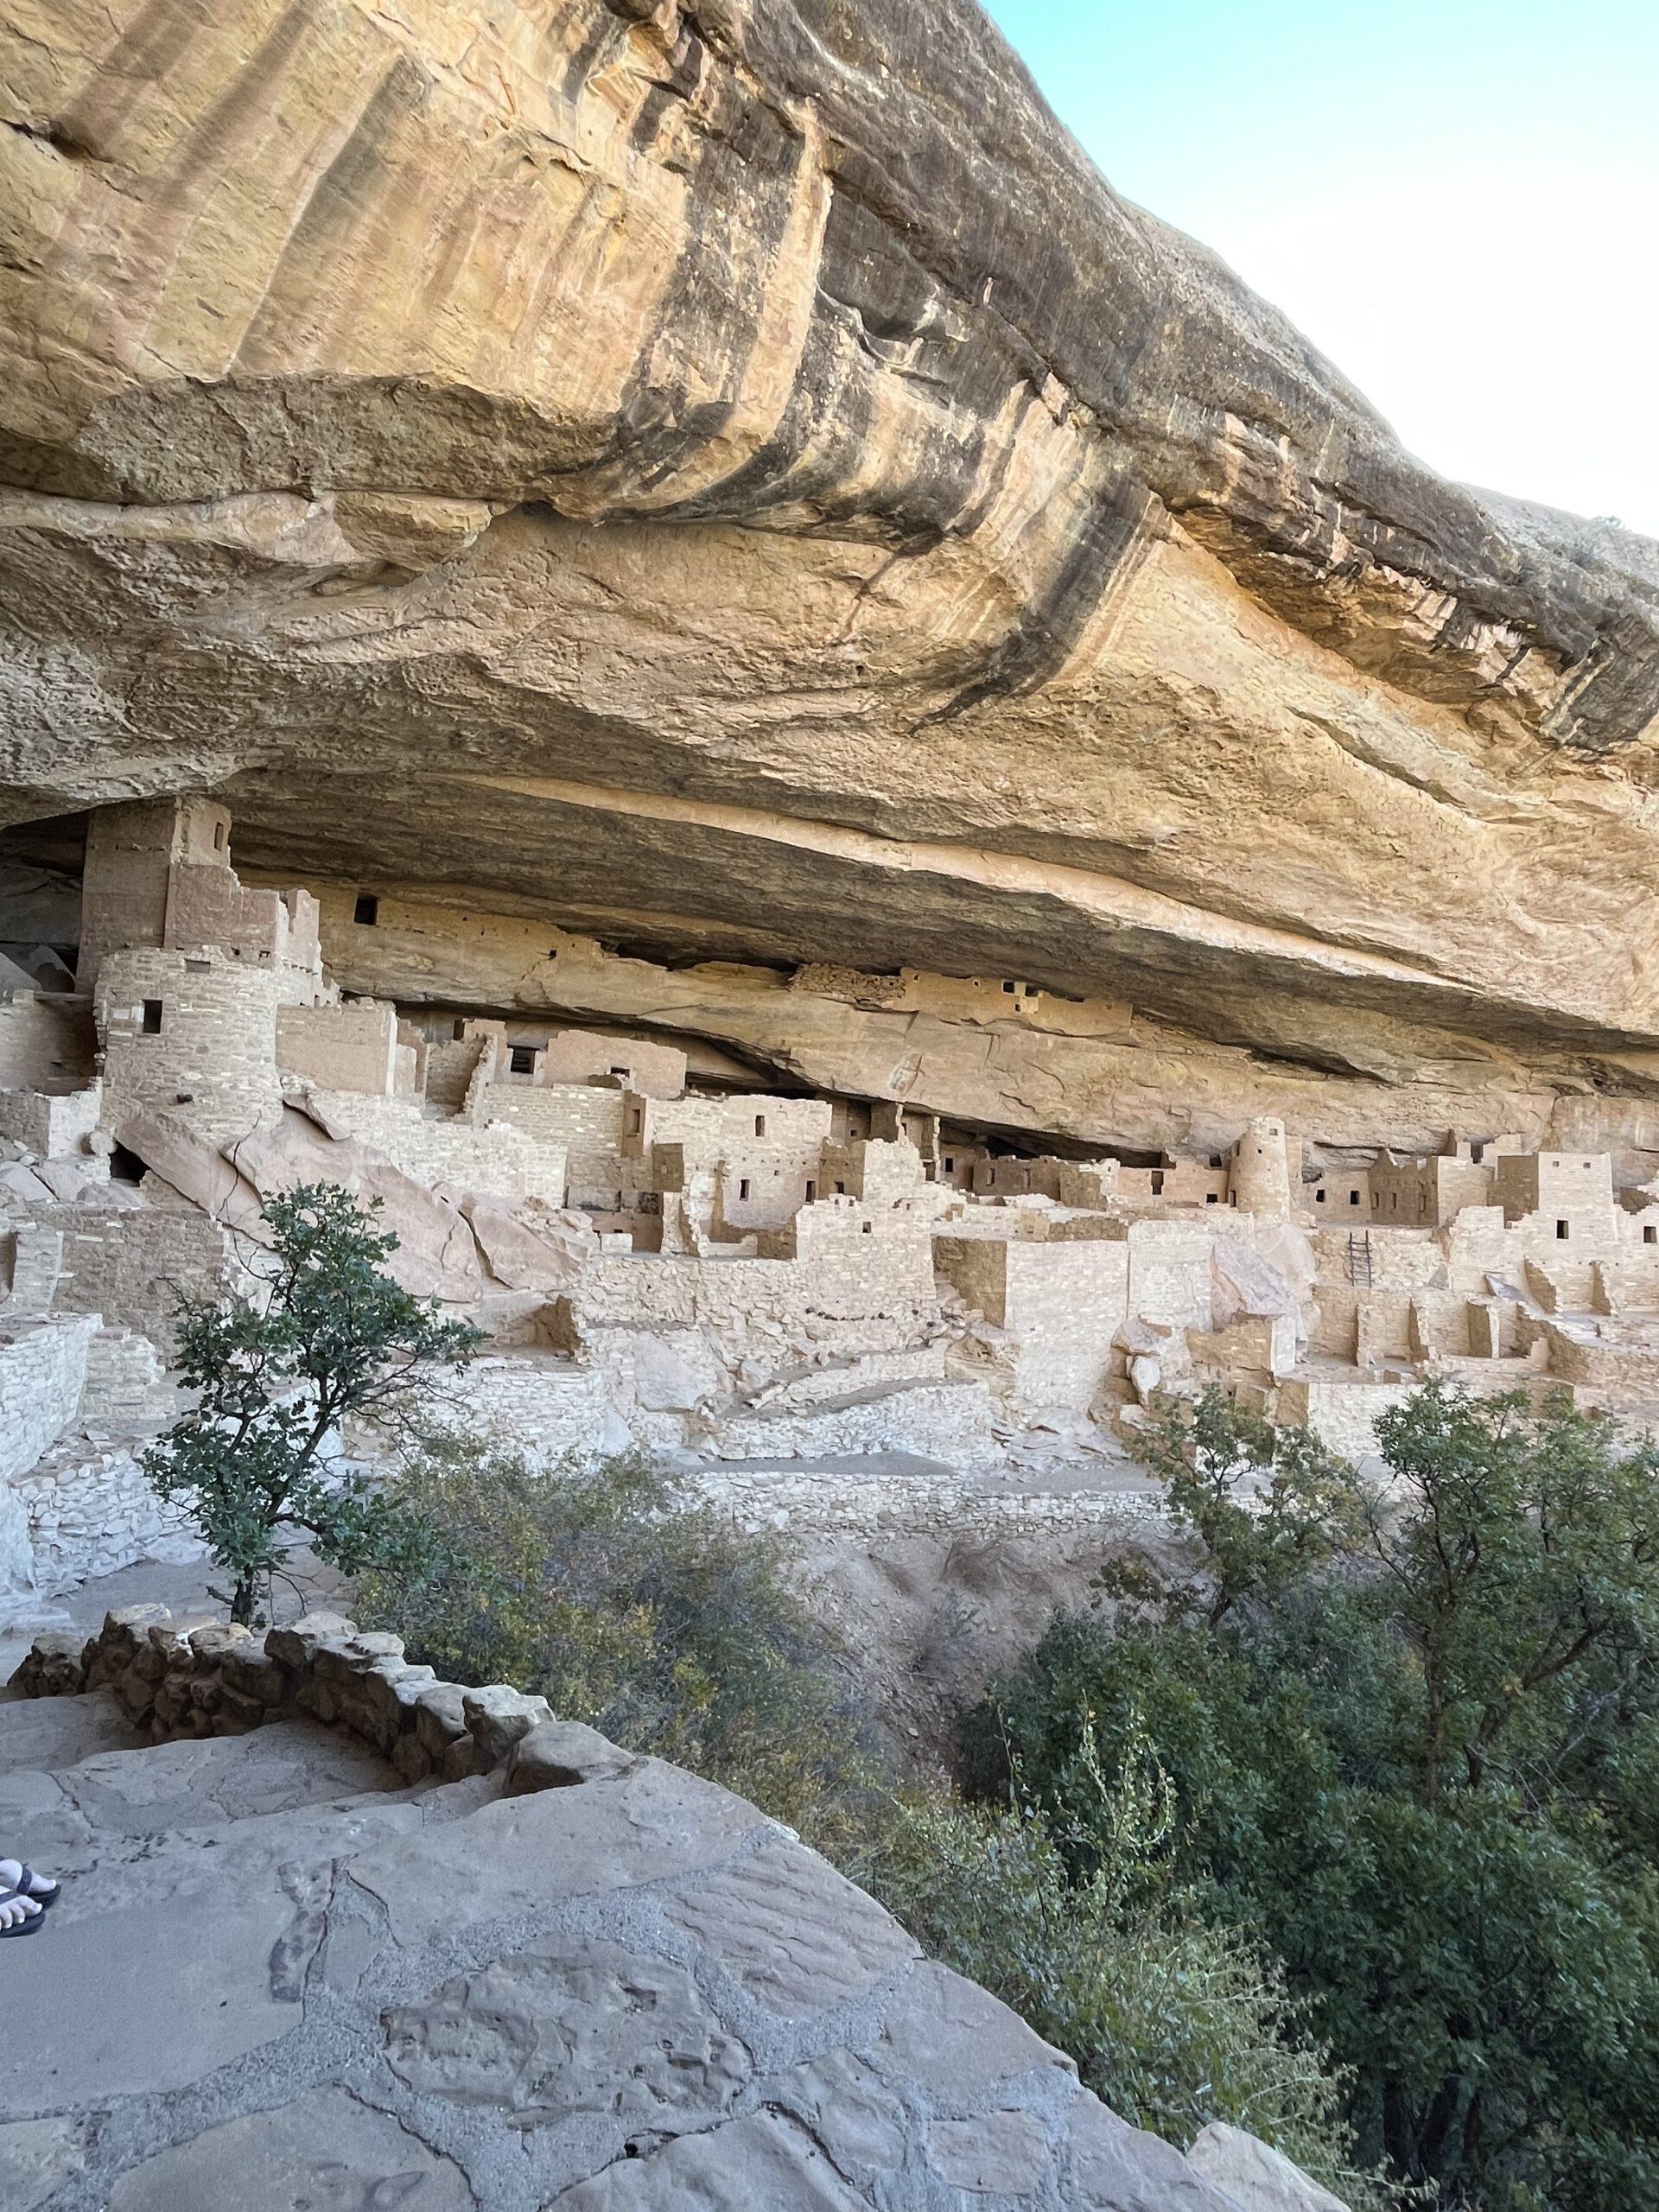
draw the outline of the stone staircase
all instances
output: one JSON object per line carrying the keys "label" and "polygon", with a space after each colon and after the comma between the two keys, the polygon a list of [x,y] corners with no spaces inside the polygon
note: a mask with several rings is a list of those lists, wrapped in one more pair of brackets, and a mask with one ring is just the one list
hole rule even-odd
{"label": "stone staircase", "polygon": [[502,1686],[469,1692],[405,1663],[397,1642],[320,1615],[264,1639],[145,1607],[111,1615],[92,1643],[41,1638],[0,1706],[0,1831],[7,1848],[64,1876],[65,1892],[38,1934],[0,1951],[6,2063],[0,2082],[0,2203],[16,2212],[887,2212],[1010,2203],[1038,2212],[1237,2212],[1173,2148],[1128,2127],[1079,2086],[1068,2063],[988,1995],[925,1958],[887,1915],[777,1825],[713,1784],[620,1750]]}

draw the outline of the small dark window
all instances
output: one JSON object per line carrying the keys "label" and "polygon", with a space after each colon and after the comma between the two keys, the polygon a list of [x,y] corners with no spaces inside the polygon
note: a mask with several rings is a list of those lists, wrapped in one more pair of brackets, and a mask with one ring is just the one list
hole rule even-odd
{"label": "small dark window", "polygon": [[225,844],[225,823],[221,821],[217,821],[214,825],[213,842],[215,850],[223,850]]}
{"label": "small dark window", "polygon": [[867,1222],[861,1224],[861,1234],[868,1236],[873,1233],[873,1224]]}
{"label": "small dark window", "polygon": [[1322,1188],[1316,1191],[1315,1195],[1316,1203],[1322,1204],[1326,1202],[1326,1192]]}
{"label": "small dark window", "polygon": [[750,1197],[751,1185],[749,1178],[741,1178],[739,1185],[739,1197],[741,1200],[746,1200]]}
{"label": "small dark window", "polygon": [[510,1047],[509,1063],[510,1072],[518,1075],[533,1074],[535,1060],[535,1048],[530,1046],[516,1045]]}
{"label": "small dark window", "polygon": [[630,1135],[639,1133],[642,1128],[643,1113],[641,1109],[634,1108],[628,1110],[628,1128]]}
{"label": "small dark window", "polygon": [[453,1041],[464,1041],[466,1026],[464,1019],[458,1018],[454,1020],[452,1027]]}
{"label": "small dark window", "polygon": [[[808,1179],[805,1185],[805,1203],[813,1203],[817,1198],[817,1185],[815,1181]],[[1650,1242],[1653,1232],[1648,1232]]]}
{"label": "small dark window", "polygon": [[140,1182],[145,1172],[144,1162],[137,1154],[126,1147],[118,1142],[113,1146],[110,1161],[110,1173],[112,1179],[133,1185]]}
{"label": "small dark window", "polygon": [[1210,1205],[1218,1203],[1217,1193],[1210,1192],[1205,1195],[1205,1203]]}
{"label": "small dark window", "polygon": [[1153,1195],[1161,1195],[1164,1186],[1164,1176],[1162,1173],[1155,1171],[1151,1173],[1151,1191]]}
{"label": "small dark window", "polygon": [[1361,1201],[1361,1195],[1358,1189],[1351,1190],[1349,1194],[1349,1203],[1352,1205],[1358,1205]]}
{"label": "small dark window", "polygon": [[947,1172],[954,1172],[956,1166],[956,1161],[954,1157],[946,1156],[944,1162],[944,1167]]}
{"label": "small dark window", "polygon": [[837,1180],[835,1185],[835,1188],[836,1195],[846,1195],[846,1185],[844,1181]]}
{"label": "small dark window", "polygon": [[627,1080],[631,1077],[631,1069],[626,1066],[612,1066],[609,1071],[613,1077]]}
{"label": "small dark window", "polygon": [[378,923],[378,897],[372,894],[359,894],[354,901],[353,921],[358,926],[376,926]]}
{"label": "small dark window", "polygon": [[1569,1224],[1567,1221],[1558,1219],[1556,1223],[1556,1236],[1558,1240],[1566,1241],[1569,1238]]}
{"label": "small dark window", "polygon": [[1659,1229],[1651,1224],[1644,1226],[1643,1233],[1644,1243],[1653,1244],[1659,1242]]}
{"label": "small dark window", "polygon": [[163,1001],[160,1000],[146,1000],[143,1002],[142,1033],[147,1035],[160,1034],[162,1027]]}
{"label": "small dark window", "polygon": [[1483,1159],[1484,1149],[1484,1142],[1473,1142],[1471,1146],[1471,1159],[1472,1164],[1479,1164]]}
{"label": "small dark window", "polygon": [[1005,981],[1002,985],[1002,989],[1005,995],[1013,995],[1016,993],[1018,987],[1015,982],[1010,981]]}
{"label": "small dark window", "polygon": [[766,1119],[765,1114],[757,1114],[755,1117],[755,1135],[760,1136],[765,1136],[766,1130]]}

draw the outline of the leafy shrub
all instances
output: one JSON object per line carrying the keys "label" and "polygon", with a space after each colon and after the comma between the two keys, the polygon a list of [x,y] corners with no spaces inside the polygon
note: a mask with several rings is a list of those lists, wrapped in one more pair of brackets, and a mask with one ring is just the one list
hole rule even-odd
{"label": "leafy shrub", "polygon": [[1209,2120],[1224,2120],[1269,2140],[1357,2212],[1396,2202],[1398,2194],[1355,2168],[1341,2083],[1274,1967],[1241,1938],[1182,1912],[1135,1910],[1124,1895],[1122,1860],[1074,1882],[1042,1819],[1028,1810],[970,1808],[956,1800],[925,1799],[899,1804],[861,1878],[931,1954],[994,1993],[1076,2062],[1082,2080],[1123,2117],[1185,2147]]}
{"label": "leafy shrub", "polygon": [[449,1442],[431,1446],[416,1461],[400,1488],[400,1500],[436,1531],[450,1560],[424,1577],[371,1573],[355,1604],[359,1617],[403,1635],[412,1656],[453,1680],[512,1681],[632,1748],[661,1756],[727,1784],[833,1853],[856,1842],[880,1781],[863,1710],[836,1643],[788,1584],[776,1545],[738,1533],[688,1498],[674,1478],[644,1455],[628,1454],[536,1475],[519,1459]]}
{"label": "leafy shrub", "polygon": [[[1215,1398],[1161,1426],[1149,1452],[1193,1548],[1192,1573],[1117,1578],[1120,1613],[1059,1620],[965,1725],[964,1779],[971,1792],[1000,1802],[1017,1771],[1080,1886],[1112,1862],[1116,1840],[1101,1827],[1088,1771],[1096,1745],[1109,1787],[1149,1742],[1172,1791],[1166,1878],[1210,1924],[1272,1953],[1351,2079],[1351,2108],[1363,2155],[1485,2212],[1586,2212],[1659,2202],[1659,1504],[1655,1452],[1562,1400],[1478,1399],[1430,1385],[1377,1425],[1393,1479],[1355,1516],[1356,1491],[1315,1453],[1263,1455],[1258,1430]],[[1271,1510],[1318,1524],[1297,1567],[1267,1531],[1242,1529],[1227,1508],[1289,1467],[1288,1492]]]}

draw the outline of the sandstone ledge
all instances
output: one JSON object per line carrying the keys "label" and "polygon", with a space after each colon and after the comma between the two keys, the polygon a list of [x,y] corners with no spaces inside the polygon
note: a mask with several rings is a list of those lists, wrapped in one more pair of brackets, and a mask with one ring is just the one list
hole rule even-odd
{"label": "sandstone ledge", "polygon": [[[1079,2086],[1070,2063],[983,1992],[925,1959],[887,1915],[753,1807],[655,1760],[637,1760],[505,1688],[466,1692],[404,1668],[397,1642],[317,1614],[264,1637],[142,1606],[111,1614],[90,1643],[41,1638],[16,1679],[23,1699],[0,1704],[0,1776],[18,1847],[69,1878],[49,1929],[8,1957],[8,2011],[17,2056],[0,2094],[0,2183],[20,2212],[151,2212],[233,2198],[242,2212],[279,2212],[308,2197],[368,2206],[390,2187],[423,2212],[676,2212],[679,2209],[922,2212],[957,2196],[1083,2212],[1236,2212],[1172,2146],[1128,2127]],[[133,1750],[124,1712],[157,1742]]]}

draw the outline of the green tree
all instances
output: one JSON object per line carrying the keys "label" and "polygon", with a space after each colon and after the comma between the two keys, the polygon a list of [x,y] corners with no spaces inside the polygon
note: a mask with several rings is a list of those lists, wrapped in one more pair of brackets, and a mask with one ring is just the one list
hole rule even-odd
{"label": "green tree", "polygon": [[[1078,1753],[1093,1742],[1109,1776],[1148,1740],[1173,1792],[1170,1877],[1207,1921],[1275,1955],[1350,2080],[1361,2149],[1451,2203],[1498,2212],[1582,2212],[1659,2204],[1659,1470],[1653,1446],[1555,1396],[1480,1398],[1432,1384],[1378,1421],[1388,1478],[1368,1498],[1338,1478],[1308,1541],[1274,1541],[1272,1485],[1287,1455],[1216,1398],[1162,1425],[1154,1447],[1191,1548],[1186,1569],[1147,1575],[1113,1622],[1098,1613],[1061,1620],[966,1725],[963,1773],[978,1795],[1003,1796],[1012,1755],[1076,1881],[1110,1862],[1116,1844],[1094,1815]],[[1255,1535],[1216,1510],[1204,1472],[1226,1466],[1239,1504],[1254,1482],[1269,1500]],[[1331,1472],[1294,1444],[1295,1498],[1314,1502]]]}
{"label": "green tree", "polygon": [[303,1185],[265,1205],[270,1243],[250,1265],[254,1285],[247,1296],[183,1300],[178,1337],[182,1382],[195,1395],[193,1407],[142,1459],[160,1496],[184,1500],[215,1562],[231,1579],[232,1619],[247,1624],[266,1605],[284,1534],[304,1534],[324,1561],[348,1573],[397,1559],[411,1565],[431,1556],[431,1529],[423,1516],[342,1459],[340,1425],[350,1418],[407,1448],[433,1428],[438,1378],[467,1362],[482,1339],[479,1332],[402,1289],[384,1269],[398,1240],[374,1225],[378,1200],[366,1210],[336,1185]]}

